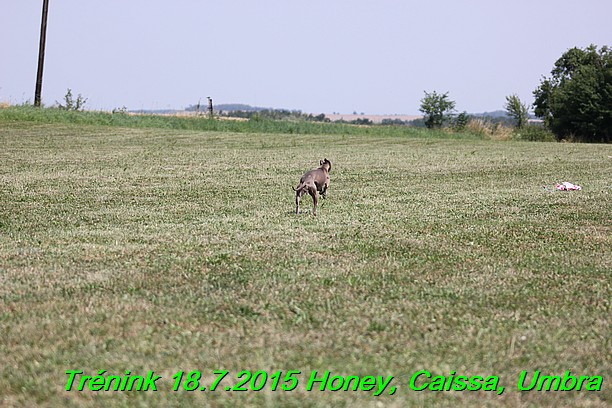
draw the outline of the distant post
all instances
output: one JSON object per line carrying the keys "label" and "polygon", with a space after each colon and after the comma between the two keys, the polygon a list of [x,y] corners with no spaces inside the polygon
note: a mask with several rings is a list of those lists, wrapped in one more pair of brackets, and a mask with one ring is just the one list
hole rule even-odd
{"label": "distant post", "polygon": [[213,101],[211,97],[207,97],[208,99],[208,111],[210,118],[213,118]]}
{"label": "distant post", "polygon": [[35,92],[34,102],[34,106],[38,107],[42,106],[41,105],[42,83],[45,51],[46,35],[47,24],[48,8],[48,4],[49,0],[43,0],[42,19],[41,24],[41,28],[39,48],[39,53],[37,74]]}

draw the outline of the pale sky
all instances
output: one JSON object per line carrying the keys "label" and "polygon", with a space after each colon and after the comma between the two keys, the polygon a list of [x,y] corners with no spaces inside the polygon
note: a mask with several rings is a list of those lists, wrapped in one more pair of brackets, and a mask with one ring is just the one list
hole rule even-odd
{"label": "pale sky", "polygon": [[[510,1],[478,0],[227,0],[50,0],[42,102],[48,106],[62,100],[68,87],[88,98],[87,109],[181,109],[212,96],[216,103],[242,103],[265,107],[296,109],[309,113],[321,113],[416,114],[424,91],[448,92],[458,111],[479,112],[502,109],[507,95],[516,93],[524,102],[533,103],[532,93],[543,75],[549,75],[555,61],[568,49],[592,44],[612,46],[612,0],[514,0]],[[42,0],[0,0],[0,102],[18,104],[34,100]]]}

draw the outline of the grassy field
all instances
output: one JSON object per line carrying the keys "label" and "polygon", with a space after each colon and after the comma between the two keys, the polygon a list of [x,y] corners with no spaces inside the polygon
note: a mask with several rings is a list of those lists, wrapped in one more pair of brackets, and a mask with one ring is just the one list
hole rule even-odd
{"label": "grassy field", "polygon": [[67,123],[87,125],[136,128],[141,129],[168,129],[194,131],[206,131],[244,133],[250,134],[254,133],[334,135],[356,135],[393,136],[417,138],[425,138],[438,137],[462,139],[483,138],[472,134],[447,132],[441,130],[431,131],[405,126],[356,126],[349,124],[313,122],[301,120],[270,120],[262,118],[255,118],[247,121],[229,120],[209,120],[207,116],[159,115],[115,113],[96,111],[66,111],[55,108],[41,109],[30,106],[13,106],[0,109],[0,122],[15,123],[63,124]]}
{"label": "grassy field", "polygon": [[[612,380],[610,335],[612,146],[600,145],[452,140],[376,134],[309,135],[133,128],[4,119],[0,121],[0,406],[221,406],[337,407],[472,406],[610,406]],[[155,373],[158,391],[66,391],[69,370],[82,370],[87,376]],[[437,375],[497,376],[505,392],[411,390],[411,377],[421,369]],[[325,156],[333,161],[329,194],[313,218],[310,199],[303,199],[303,214],[294,215],[294,187],[304,171],[315,166]],[[603,376],[602,391],[519,391],[516,386],[522,370],[550,375]],[[394,376],[390,387],[378,397],[370,391],[306,391],[312,372],[346,376]],[[291,391],[273,390],[270,378],[261,391],[224,391],[236,385],[241,370],[275,372],[297,370],[298,385]],[[185,391],[186,379],[173,391],[175,373],[201,371],[198,386],[212,387],[217,369],[230,371],[216,391]],[[583,185],[580,192],[554,192],[551,187],[562,180]]]}

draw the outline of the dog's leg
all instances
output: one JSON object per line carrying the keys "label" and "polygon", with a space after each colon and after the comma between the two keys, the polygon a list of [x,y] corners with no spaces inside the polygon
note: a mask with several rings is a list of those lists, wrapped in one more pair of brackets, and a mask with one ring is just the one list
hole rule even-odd
{"label": "dog's leg", "polygon": [[313,186],[309,188],[309,193],[313,199],[313,216],[316,216],[316,212],[318,201],[318,192],[315,186]]}
{"label": "dog's leg", "polygon": [[295,200],[296,204],[296,208],[295,213],[298,214],[299,214],[299,207],[300,199],[302,194],[302,190],[297,190],[296,192],[296,196]]}
{"label": "dog's leg", "polygon": [[326,178],[325,182],[323,186],[322,193],[323,198],[326,198],[326,193],[329,187],[330,181],[329,175],[327,175]]}

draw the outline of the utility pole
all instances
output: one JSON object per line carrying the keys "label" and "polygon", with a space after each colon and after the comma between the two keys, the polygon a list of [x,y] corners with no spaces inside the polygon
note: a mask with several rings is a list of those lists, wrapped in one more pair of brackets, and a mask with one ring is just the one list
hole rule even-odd
{"label": "utility pole", "polygon": [[208,99],[208,108],[209,116],[212,120],[213,116],[214,118],[213,113],[213,101],[211,97],[207,97]]}
{"label": "utility pole", "polygon": [[43,0],[42,16],[39,49],[38,67],[37,74],[35,93],[34,102],[34,106],[39,107],[41,106],[42,84],[43,74],[44,58],[45,54],[46,32],[47,27],[48,5],[49,0]]}

